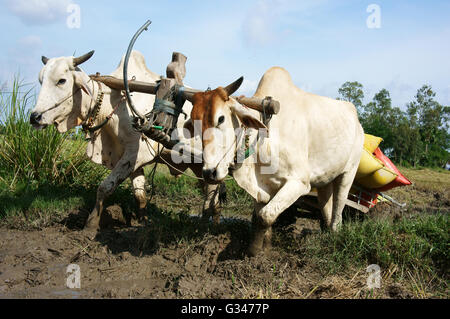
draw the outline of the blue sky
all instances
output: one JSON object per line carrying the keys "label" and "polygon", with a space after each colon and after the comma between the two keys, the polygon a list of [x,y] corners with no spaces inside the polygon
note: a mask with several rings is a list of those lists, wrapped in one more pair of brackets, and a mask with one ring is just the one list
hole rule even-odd
{"label": "blue sky", "polygon": [[[201,89],[227,84],[242,75],[246,78],[240,93],[252,95],[260,78],[269,67],[276,65],[286,68],[290,73],[296,85],[310,92],[335,98],[339,87],[346,81],[359,81],[365,86],[366,103],[383,87],[390,91],[394,105],[403,108],[414,96],[418,88],[424,83],[432,85],[440,103],[450,106],[450,1],[407,1],[305,0],[301,1],[279,0],[199,1],[136,1],[36,0],[1,0],[0,20],[2,43],[0,54],[0,85],[11,78],[18,70],[25,80],[38,86],[37,78],[41,65],[41,54],[49,57],[79,55],[95,49],[97,53],[83,66],[86,72],[107,74],[114,70],[134,33],[147,19],[153,20],[148,32],[143,33],[134,47],[145,55],[149,69],[163,75],[173,51],[183,52],[188,58],[185,84]],[[80,6],[80,28],[67,27],[68,7],[71,2]],[[380,7],[380,28],[368,28],[366,21],[371,14],[365,10],[371,3]]]}

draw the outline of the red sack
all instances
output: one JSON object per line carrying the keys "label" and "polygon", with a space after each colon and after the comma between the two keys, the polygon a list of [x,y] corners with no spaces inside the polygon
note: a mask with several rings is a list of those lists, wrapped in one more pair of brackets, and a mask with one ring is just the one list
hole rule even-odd
{"label": "red sack", "polygon": [[376,157],[377,158],[382,161],[385,166],[393,171],[398,175],[397,178],[390,183],[376,190],[379,192],[386,191],[396,187],[410,185],[412,184],[398,169],[387,156],[384,155],[380,148],[377,148],[373,153]]}

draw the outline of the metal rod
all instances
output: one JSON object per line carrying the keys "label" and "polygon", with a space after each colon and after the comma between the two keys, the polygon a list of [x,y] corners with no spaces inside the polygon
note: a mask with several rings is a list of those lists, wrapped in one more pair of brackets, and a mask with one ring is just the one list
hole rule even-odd
{"label": "metal rod", "polygon": [[147,30],[148,26],[152,23],[149,19],[135,34],[131,40],[125,57],[123,71],[123,75],[125,90],[129,105],[133,113],[137,116],[143,121],[145,121],[145,117],[139,112],[136,109],[132,101],[130,94],[128,82],[128,73],[127,75],[128,67],[128,63],[131,52],[135,42],[141,33],[145,30]]}
{"label": "metal rod", "polygon": [[397,205],[401,207],[402,208],[404,208],[406,205],[406,203],[401,203],[397,201],[391,197],[382,192],[380,192],[379,195],[384,198]]}

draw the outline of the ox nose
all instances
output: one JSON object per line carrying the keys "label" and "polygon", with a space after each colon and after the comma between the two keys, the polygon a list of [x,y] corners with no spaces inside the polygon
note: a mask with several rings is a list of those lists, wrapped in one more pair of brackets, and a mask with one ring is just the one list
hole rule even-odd
{"label": "ox nose", "polygon": [[39,125],[40,119],[41,121],[42,115],[40,113],[34,112],[32,114],[31,112],[30,119],[30,124],[32,124]]}
{"label": "ox nose", "polygon": [[206,181],[211,183],[216,181],[217,173],[216,169],[203,169],[202,173],[203,177]]}

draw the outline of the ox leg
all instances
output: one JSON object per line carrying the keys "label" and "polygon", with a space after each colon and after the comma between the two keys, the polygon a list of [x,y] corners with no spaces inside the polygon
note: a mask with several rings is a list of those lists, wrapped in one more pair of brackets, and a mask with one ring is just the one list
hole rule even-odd
{"label": "ox leg", "polygon": [[269,202],[269,203],[261,208],[261,204],[255,205],[255,209],[252,220],[253,238],[250,244],[248,252],[252,256],[256,255],[264,248],[270,248],[272,231],[271,228],[272,225],[280,214],[289,207],[301,196],[306,194],[310,191],[310,187],[309,183],[303,183],[298,180],[288,180],[285,184]]}
{"label": "ox leg", "polygon": [[337,177],[333,182],[333,211],[331,225],[331,231],[337,231],[341,225],[342,221],[342,212],[346,204],[348,198],[348,194],[352,185],[357,168],[355,165],[355,169],[349,173],[344,173]]}
{"label": "ox leg", "polygon": [[202,216],[202,220],[207,221],[211,215],[213,218],[213,223],[217,226],[220,222],[220,205],[219,196],[222,188],[222,184],[218,185],[213,185],[205,183],[204,187],[205,193],[205,200],[203,205]]}
{"label": "ox leg", "polygon": [[256,256],[262,249],[264,245],[264,242],[266,235],[271,227],[266,225],[260,215],[261,211],[265,205],[265,204],[255,202],[254,207],[252,218],[252,240],[249,246],[248,252],[250,256]]}
{"label": "ox leg", "polygon": [[140,168],[131,174],[130,179],[131,177],[133,187],[133,191],[135,198],[138,210],[138,214],[137,215],[139,222],[143,222],[146,225],[148,221],[148,217],[146,213],[147,200],[145,186],[145,177],[144,173],[143,168]]}
{"label": "ox leg", "polygon": [[89,231],[96,231],[100,229],[102,212],[103,212],[103,203],[106,198],[114,192],[118,185],[119,185],[134,171],[134,167],[128,159],[121,159],[113,169],[110,174],[100,185],[97,191],[97,197],[96,204],[94,210],[90,214],[86,223],[85,229]]}
{"label": "ox leg", "polygon": [[322,215],[321,226],[322,230],[329,229],[331,228],[332,215],[333,207],[333,183],[331,183],[326,186],[318,189],[318,202]]}
{"label": "ox leg", "polygon": [[[203,204],[202,211],[201,215],[204,222],[208,221],[211,216],[213,217],[213,223],[217,225],[220,221],[220,195],[225,192],[225,184],[216,185],[208,184],[202,179],[202,172],[203,164],[194,164],[189,167],[197,178],[201,179],[200,186],[203,190],[205,197]],[[177,165],[183,173],[189,166],[184,166]],[[180,174],[180,172],[174,170],[174,173]],[[172,170],[172,169],[169,165],[169,169]]]}
{"label": "ox leg", "polygon": [[[268,250],[272,249],[272,225],[270,225],[266,230],[264,233],[264,237],[262,249],[264,250]],[[257,211],[258,212],[265,206],[264,204],[260,204]],[[272,221],[275,222],[275,221],[276,220]]]}

